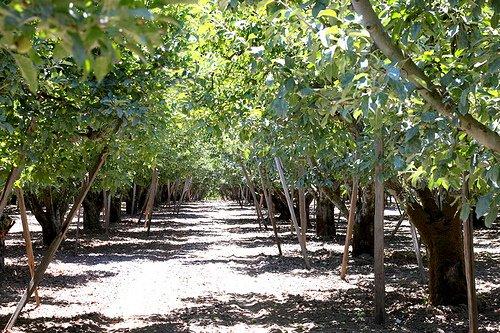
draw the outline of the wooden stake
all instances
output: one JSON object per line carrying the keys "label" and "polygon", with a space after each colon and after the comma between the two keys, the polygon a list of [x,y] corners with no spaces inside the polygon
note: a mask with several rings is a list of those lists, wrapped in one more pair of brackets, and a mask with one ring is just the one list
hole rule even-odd
{"label": "wooden stake", "polygon": [[307,214],[305,196],[305,190],[303,186],[300,186],[298,190],[299,207],[300,219],[301,231],[301,235],[303,239],[304,244],[306,244],[306,239],[307,219]]}
{"label": "wooden stake", "polygon": [[185,195],[189,189],[190,183],[192,180],[193,179],[190,178],[186,179],[182,193],[179,201],[177,206],[176,213],[179,214],[181,206],[183,202]]}
{"label": "wooden stake", "polygon": [[[249,174],[243,163],[240,163],[242,170],[248,186],[249,187],[256,211],[258,219],[259,229],[262,229],[262,225],[263,217],[260,204],[259,203],[256,197],[255,188],[252,182],[251,181]],[[265,224],[265,228],[267,231],[267,227]]]}
{"label": "wooden stake", "polygon": [[288,188],[284,174],[283,167],[281,161],[279,157],[275,157],[275,162],[282,185],[291,216],[292,220],[296,233],[297,238],[301,248],[303,258],[306,266],[310,270],[311,266],[308,259],[306,245],[301,236],[299,227],[296,216],[294,210],[292,201],[289,193]]}
{"label": "wooden stake", "polygon": [[76,244],[78,245],[80,242],[79,238],[80,234],[80,222],[82,211],[82,207],[80,207],[77,214],[77,221],[76,238]]}
{"label": "wooden stake", "polygon": [[374,178],[375,186],[375,204],[374,227],[374,271],[375,297],[374,301],[375,305],[375,322],[379,324],[384,324],[386,315],[385,310],[385,287],[384,264],[384,206],[385,202],[384,195],[384,187],[382,177],[382,164],[381,160],[383,152],[383,147],[382,138],[380,137],[375,139],[375,145],[376,161]]}
{"label": "wooden stake", "polygon": [[267,190],[266,183],[263,177],[263,173],[260,167],[258,169],[261,182],[261,184],[268,209],[268,215],[272,226],[276,244],[278,248],[279,255],[282,256],[282,251],[280,241],[278,234],[276,222],[274,214],[274,205],[272,201],[271,194],[271,192]]}
{"label": "wooden stake", "polygon": [[[16,189],[18,200],[18,205],[20,212],[23,230],[23,235],[25,242],[26,252],[28,261],[28,265],[30,273],[31,278],[33,278],[35,273],[35,266],[34,255],[33,251],[32,242],[29,229],[28,220],[23,192],[21,188]],[[35,289],[35,295],[36,305],[39,306],[40,304],[40,300],[37,289]]]}
{"label": "wooden stake", "polygon": [[146,209],[145,226],[147,229],[147,235],[149,236],[152,217],[153,208],[158,186],[158,171],[156,167],[153,167],[152,179],[148,196],[149,200],[147,204]]}
{"label": "wooden stake", "polygon": [[12,168],[8,176],[1,193],[0,194],[0,218],[3,213],[4,210],[7,205],[14,184],[17,179],[18,179],[21,172],[21,168],[17,167],[12,167]]}
{"label": "wooden stake", "polygon": [[65,220],[58,235],[53,241],[45,253],[35,272],[34,276],[29,283],[25,292],[19,301],[14,312],[10,318],[4,330],[9,331],[15,323],[23,308],[26,304],[29,298],[33,293],[40,282],[47,268],[62,242],[69,228],[70,224],[88,192],[98,173],[105,161],[108,154],[108,147],[106,146],[101,152],[97,162],[89,174],[88,181],[83,184],[79,194]]}
{"label": "wooden stake", "polygon": [[410,231],[411,233],[413,246],[416,257],[419,270],[421,283],[425,283],[426,281],[426,277],[421,255],[419,242],[418,241],[417,232],[415,227],[410,221]]}
{"label": "wooden stake", "polygon": [[150,191],[148,190],[143,206],[140,212],[139,218],[138,219],[137,224],[140,224],[141,221],[146,212],[147,205],[149,201],[150,193]]}
{"label": "wooden stake", "polygon": [[353,176],[353,181],[351,194],[350,201],[350,207],[347,227],[346,234],[344,249],[342,263],[340,275],[341,279],[345,279],[347,271],[348,264],[348,260],[349,248],[352,236],[354,223],[355,219],[355,214],[357,202],[358,190],[358,178]]}
{"label": "wooden stake", "polygon": [[105,218],[104,223],[105,221],[105,226],[106,236],[110,237],[109,236],[109,230],[110,220],[111,196],[111,191],[109,191],[108,190],[107,195],[105,191],[105,199],[104,203],[105,209]]}
{"label": "wooden stake", "polygon": [[137,186],[135,182],[133,184],[133,188],[131,208],[131,214],[132,216],[135,212],[135,208],[136,196]]}
{"label": "wooden stake", "polygon": [[406,216],[406,212],[402,214],[401,214],[399,219],[395,227],[391,233],[389,237],[389,239],[390,239],[395,236],[400,226],[404,220]]}
{"label": "wooden stake", "polygon": [[[469,213],[468,218],[463,223],[463,232],[464,254],[465,272],[467,284],[468,313],[469,325],[469,333],[478,333],[478,318],[477,299],[475,285],[475,270],[473,242],[473,228],[472,219]],[[469,190],[468,175],[464,175],[462,194],[462,201],[464,205],[468,202]]]}
{"label": "wooden stake", "polygon": [[171,196],[170,181],[167,181],[167,186],[166,184],[167,190],[167,207],[170,207]]}

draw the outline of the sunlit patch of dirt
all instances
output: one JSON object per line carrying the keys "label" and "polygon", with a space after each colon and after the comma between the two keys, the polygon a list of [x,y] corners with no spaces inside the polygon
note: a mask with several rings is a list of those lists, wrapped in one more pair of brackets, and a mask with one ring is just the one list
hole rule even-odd
{"label": "sunlit patch of dirt", "polygon": [[[345,220],[338,224],[338,236],[326,241],[308,233],[308,248],[313,269],[307,270],[301,257],[295,234],[290,231],[289,223],[280,222],[280,234],[284,256],[279,257],[271,231],[259,230],[253,209],[225,202],[205,202],[185,205],[178,216],[163,207],[155,213],[149,238],[136,218],[126,217],[124,222],[112,227],[110,236],[84,237],[77,245],[73,228],[49,269],[39,290],[42,301],[41,307],[35,308],[32,301],[21,315],[16,328],[17,332],[467,332],[467,306],[449,307],[432,307],[427,304],[426,286],[420,282],[407,221],[403,223],[398,233],[392,238],[386,237],[387,326],[383,328],[373,323],[373,260],[367,256],[350,261],[348,281],[341,281],[338,276],[345,231]],[[493,333],[499,324],[500,293],[500,243],[498,227],[490,230],[480,230],[475,232],[477,281],[481,329]],[[7,268],[0,276],[0,325],[4,325],[29,280],[20,228],[9,234]],[[31,217],[30,224],[34,233],[36,257],[39,262],[43,253],[40,230]],[[387,221],[386,236],[391,233],[398,218],[396,209],[386,211]],[[427,261],[423,248],[423,260]]]}

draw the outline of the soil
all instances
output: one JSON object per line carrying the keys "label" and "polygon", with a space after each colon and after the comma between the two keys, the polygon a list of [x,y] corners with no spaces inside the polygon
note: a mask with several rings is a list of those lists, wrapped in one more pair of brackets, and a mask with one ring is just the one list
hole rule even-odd
{"label": "soil", "polygon": [[[104,235],[81,238],[77,245],[73,228],[49,268],[39,289],[42,305],[36,308],[33,300],[24,309],[13,332],[447,332],[467,332],[467,306],[428,306],[425,282],[421,284],[407,221],[403,223],[395,237],[388,239],[398,217],[394,210],[386,210],[386,248],[385,257],[387,321],[384,328],[373,322],[373,261],[367,256],[351,261],[346,282],[338,277],[345,232],[344,219],[337,226],[337,236],[332,240],[324,241],[314,236],[313,227],[308,234],[308,248],[313,269],[305,269],[296,239],[286,222],[279,223],[284,254],[281,258],[274,243],[272,231],[259,230],[253,209],[226,202],[203,202],[185,205],[178,216],[165,208],[157,209],[148,238],[142,225],[136,224],[137,218],[125,217],[124,222],[112,226],[109,239]],[[500,232],[497,224],[493,229],[477,230],[475,234],[476,267],[480,332],[500,332]],[[0,274],[0,327],[4,326],[26,286],[29,279],[19,221],[7,238],[6,270]],[[30,217],[37,263],[44,254],[40,230],[35,221]],[[424,264],[427,259],[423,248]]]}

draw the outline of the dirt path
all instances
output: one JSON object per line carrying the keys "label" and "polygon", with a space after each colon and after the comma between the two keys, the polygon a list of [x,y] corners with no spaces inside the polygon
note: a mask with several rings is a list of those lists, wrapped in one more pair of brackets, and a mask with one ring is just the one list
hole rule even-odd
{"label": "dirt path", "polygon": [[[304,269],[296,241],[282,224],[284,258],[278,257],[271,233],[257,230],[253,210],[228,203],[210,202],[187,205],[179,216],[163,211],[155,215],[150,237],[146,238],[144,230],[131,221],[115,226],[111,239],[85,239],[77,249],[73,238],[69,238],[51,266],[40,290],[43,305],[36,310],[31,303],[23,313],[16,330],[28,332],[307,332],[437,332],[465,332],[466,307],[447,307],[433,308],[425,304],[425,287],[419,283],[409,236],[405,230],[388,246],[386,265],[389,320],[386,330],[378,327],[372,322],[372,284],[371,261],[365,258],[352,263],[348,283],[338,279],[338,272],[343,236],[326,243],[314,238],[309,243],[314,269],[310,271]],[[481,323],[484,329],[491,328],[495,331],[499,321],[499,263],[498,243],[498,231],[483,232],[478,245],[478,284],[480,295]],[[27,281],[24,261],[20,260],[23,249],[18,235],[14,232],[8,242],[12,257],[7,261],[10,276],[0,277],[0,324],[4,324]]]}

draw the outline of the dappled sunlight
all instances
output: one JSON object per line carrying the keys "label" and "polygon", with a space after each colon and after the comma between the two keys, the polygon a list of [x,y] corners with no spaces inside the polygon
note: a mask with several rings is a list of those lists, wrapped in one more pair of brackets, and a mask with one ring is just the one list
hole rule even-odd
{"label": "dappled sunlight", "polygon": [[[343,243],[345,220],[337,225],[340,235],[327,242],[308,232],[308,249],[313,268],[306,270],[295,236],[286,222],[279,225],[284,256],[279,257],[271,230],[259,230],[253,209],[224,202],[204,202],[183,207],[179,215],[163,210],[154,215],[150,236],[146,236],[144,228],[133,220],[114,225],[109,237],[83,238],[78,246],[74,243],[74,229],[69,235],[65,248],[50,266],[39,290],[43,303],[38,309],[30,302],[18,323],[20,332],[36,328],[37,332],[63,332],[70,327],[77,330],[124,332],[240,332],[323,331],[328,328],[356,331],[358,327],[369,327],[369,331],[379,331],[371,316],[372,306],[373,274],[371,258],[351,259],[346,282],[338,277]],[[405,221],[395,237],[387,240],[386,269],[389,322],[386,329],[391,332],[414,332],[417,326],[432,332],[441,327],[462,327],[465,316],[464,308],[433,308],[426,304],[426,286],[420,283],[408,228]],[[495,262],[496,250],[485,247],[479,251],[477,287],[481,313],[494,313],[498,304],[498,268],[486,266]],[[0,303],[0,316],[2,323],[12,311],[16,297],[11,296]],[[14,266],[19,278],[15,287],[19,295],[28,279],[25,266]],[[14,252],[23,250],[19,232],[13,232],[8,241]],[[478,231],[477,243],[481,244],[494,231]],[[386,229],[391,231],[396,222],[389,218]],[[458,311],[452,325],[447,321]],[[484,318],[486,326],[491,319]]]}

